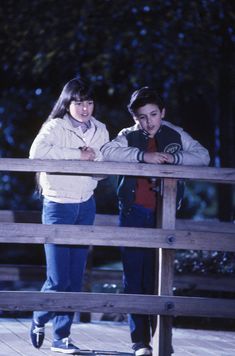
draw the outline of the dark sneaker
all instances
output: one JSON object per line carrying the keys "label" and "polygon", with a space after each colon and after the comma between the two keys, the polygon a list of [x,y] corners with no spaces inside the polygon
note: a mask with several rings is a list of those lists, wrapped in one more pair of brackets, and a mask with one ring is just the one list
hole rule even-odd
{"label": "dark sneaker", "polygon": [[71,339],[67,337],[67,338],[62,339],[53,341],[51,349],[53,351],[68,354],[78,354],[80,350],[80,349],[71,343]]}
{"label": "dark sneaker", "polygon": [[135,356],[152,356],[152,349],[149,345],[142,343],[137,343],[133,345],[134,353]]}
{"label": "dark sneaker", "polygon": [[33,319],[30,332],[30,336],[32,344],[35,348],[39,349],[42,345],[44,340],[45,334],[45,329],[43,325],[41,325],[37,324]]}

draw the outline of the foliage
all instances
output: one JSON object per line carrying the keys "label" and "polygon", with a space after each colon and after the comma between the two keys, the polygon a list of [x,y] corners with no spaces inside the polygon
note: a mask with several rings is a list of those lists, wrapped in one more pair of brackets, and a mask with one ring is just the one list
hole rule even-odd
{"label": "foliage", "polygon": [[189,274],[191,273],[205,275],[210,275],[214,274],[227,275],[233,276],[235,269],[235,258],[234,253],[221,252],[215,251],[202,251],[186,250],[184,251],[177,251],[175,261],[175,269],[176,273],[183,274]]}
{"label": "foliage", "polygon": [[[1,157],[27,157],[30,145],[39,128],[48,115],[53,103],[65,82],[72,77],[78,74],[86,75],[94,81],[97,89],[97,97],[100,107],[96,113],[107,125],[112,137],[123,127],[131,122],[125,108],[130,94],[133,90],[141,85],[151,85],[156,87],[162,92],[167,104],[168,117],[171,121],[181,124],[210,149],[213,164],[219,153],[219,146],[211,127],[218,125],[218,112],[220,108],[219,91],[222,66],[226,66],[232,77],[234,52],[234,10],[230,1],[204,0],[187,2],[170,0],[162,2],[150,0],[133,2],[121,0],[116,2],[87,0],[83,2],[56,0],[33,0],[29,3],[23,0],[16,1],[8,0],[1,3],[0,19],[2,24],[0,41],[1,49],[0,69],[1,73],[0,121]],[[227,137],[232,150],[232,140]],[[231,158],[227,165],[233,164]],[[10,176],[7,183],[11,185]]]}
{"label": "foliage", "polygon": [[[127,112],[126,107],[130,93],[139,86],[148,85],[156,87],[162,94],[166,102],[167,110],[167,119],[182,126],[210,150],[213,165],[234,167],[234,138],[233,105],[234,89],[232,79],[234,75],[234,44],[235,40],[234,27],[234,8],[232,2],[227,0],[159,1],[150,0],[138,1],[85,0],[87,1],[63,0],[7,0],[2,2],[0,15],[1,27],[0,44],[1,48],[0,69],[1,78],[0,115],[0,157],[27,157],[31,143],[42,123],[47,117],[62,87],[66,81],[79,74],[88,76],[96,86],[98,106],[96,110],[97,117],[106,123],[112,138],[123,127],[131,124],[131,120]],[[28,175],[3,173],[0,179],[0,209],[26,209],[37,208],[40,204],[34,195],[34,179]],[[189,185],[182,212],[187,217],[210,217],[216,215],[218,210],[217,198],[218,192],[213,188],[205,188],[201,185]],[[114,205],[116,201],[114,195],[115,182],[111,178],[109,187],[104,181],[101,186],[105,191],[110,203],[109,208],[111,212],[115,211]],[[106,210],[102,198],[97,204],[101,212]],[[227,201],[233,196],[228,192]],[[98,189],[96,197],[102,196]]]}

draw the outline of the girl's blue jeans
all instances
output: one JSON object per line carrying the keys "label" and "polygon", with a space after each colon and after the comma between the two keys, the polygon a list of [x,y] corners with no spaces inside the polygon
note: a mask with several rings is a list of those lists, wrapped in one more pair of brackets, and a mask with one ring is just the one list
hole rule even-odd
{"label": "girl's blue jeans", "polygon": [[[154,294],[155,272],[155,268],[156,250],[149,248],[137,248],[123,247],[121,250],[124,274],[123,278],[124,284],[124,292],[130,294]],[[151,337],[155,330],[156,324],[156,318],[149,315],[133,314],[129,314],[129,320],[130,330],[132,342],[136,344],[149,344]],[[119,225],[125,227],[135,227],[154,228],[156,225],[156,221],[155,212],[152,210],[139,205],[134,205],[129,212],[120,211],[119,220]]]}
{"label": "girl's blue jeans", "polygon": [[[77,292],[81,291],[82,283],[88,252],[88,246],[66,245],[66,236],[64,236],[64,245],[49,244],[45,244],[45,249],[47,272],[47,278],[41,290],[43,292]],[[83,225],[91,225],[94,223],[96,207],[94,197],[91,197],[88,201],[81,203],[71,203],[67,204],[61,203],[55,203],[44,198],[42,216],[42,220],[43,224],[60,224]],[[33,316],[35,321],[42,325],[46,324],[49,320],[53,318],[53,335],[55,340],[61,339],[69,336],[74,314],[73,312],[59,312],[35,311]]]}

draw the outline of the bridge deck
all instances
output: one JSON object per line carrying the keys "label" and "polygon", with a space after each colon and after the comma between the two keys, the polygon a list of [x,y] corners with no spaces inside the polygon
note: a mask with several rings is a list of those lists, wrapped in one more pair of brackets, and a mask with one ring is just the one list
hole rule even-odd
{"label": "bridge deck", "polygon": [[[128,326],[127,323],[94,321],[90,323],[85,323],[73,324],[72,331],[73,342],[81,348],[80,355],[97,356],[107,355],[120,356],[128,356],[132,355]],[[235,355],[235,333],[233,332],[183,329],[173,328],[173,344],[175,352],[173,356],[231,356]],[[0,356],[32,356],[55,355],[55,352],[50,351],[51,338],[52,334],[52,323],[48,324],[46,330],[46,337],[43,345],[40,350],[35,349],[31,346],[29,338],[30,319],[16,319],[0,318]]]}

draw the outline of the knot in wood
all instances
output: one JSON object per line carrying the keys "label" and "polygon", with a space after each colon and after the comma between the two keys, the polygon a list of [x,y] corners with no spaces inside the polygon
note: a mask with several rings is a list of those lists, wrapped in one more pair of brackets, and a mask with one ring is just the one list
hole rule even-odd
{"label": "knot in wood", "polygon": [[170,245],[174,244],[176,239],[174,235],[169,235],[169,237],[168,235],[166,239],[168,244]]}
{"label": "knot in wood", "polygon": [[167,311],[171,311],[174,310],[174,306],[175,307],[173,302],[166,302],[165,304],[165,308]]}
{"label": "knot in wood", "polygon": [[104,305],[104,307],[113,308],[114,306],[114,304],[110,302],[106,302]]}

